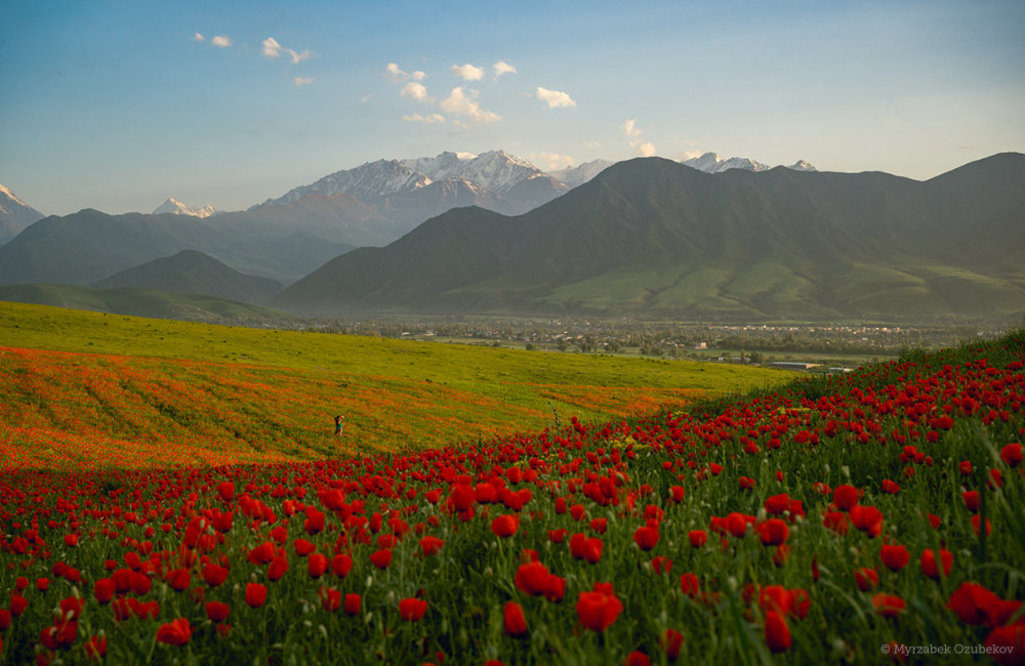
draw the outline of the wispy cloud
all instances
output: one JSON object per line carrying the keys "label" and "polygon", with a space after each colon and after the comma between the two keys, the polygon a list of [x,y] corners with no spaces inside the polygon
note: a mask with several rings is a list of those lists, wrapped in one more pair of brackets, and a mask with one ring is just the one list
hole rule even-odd
{"label": "wispy cloud", "polygon": [[280,56],[282,52],[287,53],[290,57],[293,63],[298,63],[309,58],[310,54],[309,50],[305,50],[301,53],[294,50],[283,47],[274,37],[268,37],[262,43],[262,54],[268,57],[275,58]]}
{"label": "wispy cloud", "polygon": [[467,81],[474,81],[484,79],[485,71],[483,68],[475,66],[471,64],[465,64],[461,66],[454,65],[449,69],[453,75],[458,76]]}
{"label": "wispy cloud", "polygon": [[199,32],[195,32],[193,37],[193,41],[201,42],[205,41],[205,37],[200,33]]}
{"label": "wispy cloud", "polygon": [[233,43],[230,37],[226,35],[215,35],[211,40],[212,44],[218,47],[224,48],[231,47]]}
{"label": "wispy cloud", "polygon": [[573,100],[568,93],[560,91],[549,90],[545,88],[538,86],[536,90],[536,98],[547,103],[548,108],[567,108],[576,106],[576,101]]}
{"label": "wispy cloud", "polygon": [[478,123],[488,123],[501,120],[501,116],[495,112],[481,110],[477,98],[477,92],[472,90],[465,93],[463,87],[456,87],[451,92],[449,96],[441,102],[441,108],[445,111],[469,118]]}
{"label": "wispy cloud", "polygon": [[541,152],[539,153],[533,153],[528,156],[531,161],[539,164],[548,171],[552,171],[573,166],[576,162],[571,156],[555,153]]}
{"label": "wispy cloud", "polygon": [[510,64],[504,61],[500,61],[493,64],[494,76],[495,81],[501,76],[505,74],[513,74],[517,73],[516,68]]}
{"label": "wispy cloud", "polygon": [[388,63],[386,66],[386,71],[389,78],[394,82],[403,82],[408,80],[415,81],[422,81],[427,75],[422,71],[415,71],[410,74],[400,69],[397,63]]}
{"label": "wispy cloud", "polygon": [[297,86],[301,86],[310,85],[314,80],[313,78],[309,78],[296,76],[294,79],[294,84]]}
{"label": "wispy cloud", "polygon": [[444,123],[446,119],[442,115],[437,113],[426,116],[417,113],[415,114],[401,116],[403,120],[409,122],[415,122],[427,124]]}
{"label": "wispy cloud", "polygon": [[642,130],[636,126],[636,119],[631,119],[626,121],[620,126],[620,130],[624,133],[628,140],[628,144],[634,149],[637,156],[644,157],[650,157],[656,155],[656,150],[654,144],[649,141],[642,141],[641,136]]}

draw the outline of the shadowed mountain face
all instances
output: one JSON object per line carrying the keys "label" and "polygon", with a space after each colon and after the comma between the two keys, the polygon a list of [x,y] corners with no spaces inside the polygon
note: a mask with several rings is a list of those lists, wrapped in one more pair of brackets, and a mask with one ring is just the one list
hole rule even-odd
{"label": "shadowed mountain face", "polygon": [[441,312],[626,314],[639,313],[670,317],[822,317],[881,315],[999,314],[1025,310],[1025,155],[1003,154],[970,164],[923,183],[880,173],[843,174],[778,168],[757,172],[736,169],[712,175],[659,158],[634,160],[609,167],[589,182],[528,213],[511,218],[477,208],[458,209],[432,219],[385,248],[366,248],[338,257],[282,292],[274,305],[305,312],[336,313],[387,311],[437,313]]}
{"label": "shadowed mountain face", "polygon": [[138,287],[182,293],[205,294],[246,303],[267,303],[282,287],[281,283],[271,279],[244,274],[201,252],[193,250],[185,250],[173,256],[159,259],[122,271],[93,285],[98,288]]}

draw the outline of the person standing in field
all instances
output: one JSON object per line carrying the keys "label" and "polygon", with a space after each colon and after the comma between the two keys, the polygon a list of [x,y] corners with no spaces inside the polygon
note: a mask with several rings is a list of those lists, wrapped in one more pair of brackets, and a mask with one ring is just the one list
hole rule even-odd
{"label": "person standing in field", "polygon": [[335,424],[335,436],[339,437],[342,435],[344,416],[340,415],[336,415],[334,418]]}

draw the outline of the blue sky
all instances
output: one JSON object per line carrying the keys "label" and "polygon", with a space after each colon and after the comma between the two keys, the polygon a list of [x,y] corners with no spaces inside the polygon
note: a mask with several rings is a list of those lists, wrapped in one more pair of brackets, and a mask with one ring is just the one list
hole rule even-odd
{"label": "blue sky", "polygon": [[131,2],[127,1],[4,2],[0,34],[0,182],[45,214],[67,214],[88,206],[112,213],[152,210],[169,196],[226,210],[243,209],[332,172],[372,160],[435,155],[445,150],[474,153],[501,148],[547,168],[652,154],[676,160],[707,151],[781,165],[805,158],[823,171],[880,170],[921,180],[997,152],[1025,150],[1025,2],[759,0],[751,2],[569,2],[560,0],[503,2]]}

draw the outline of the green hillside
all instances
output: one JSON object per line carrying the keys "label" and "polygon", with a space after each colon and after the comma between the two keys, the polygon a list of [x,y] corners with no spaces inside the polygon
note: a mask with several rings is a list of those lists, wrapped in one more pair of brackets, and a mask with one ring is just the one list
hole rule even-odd
{"label": "green hillside", "polygon": [[[280,310],[199,294],[187,294],[140,288],[121,288],[99,289],[70,285],[42,284],[0,285],[0,301],[44,305],[115,314],[122,314],[159,319],[173,319],[213,323],[258,325],[297,319],[294,315]],[[5,338],[13,334],[5,330]]]}
{"label": "green hillside", "polygon": [[[126,465],[296,460],[351,453],[354,447],[389,450],[440,446],[467,439],[541,430],[577,417],[586,421],[606,420],[653,412],[662,406],[680,407],[700,396],[730,393],[781,382],[789,373],[731,365],[508,350],[318,333],[291,332],[157,320],[0,302],[0,382],[6,398],[0,409],[0,452],[27,467],[58,459],[64,464]],[[331,438],[331,416],[346,414],[346,439]]]}

